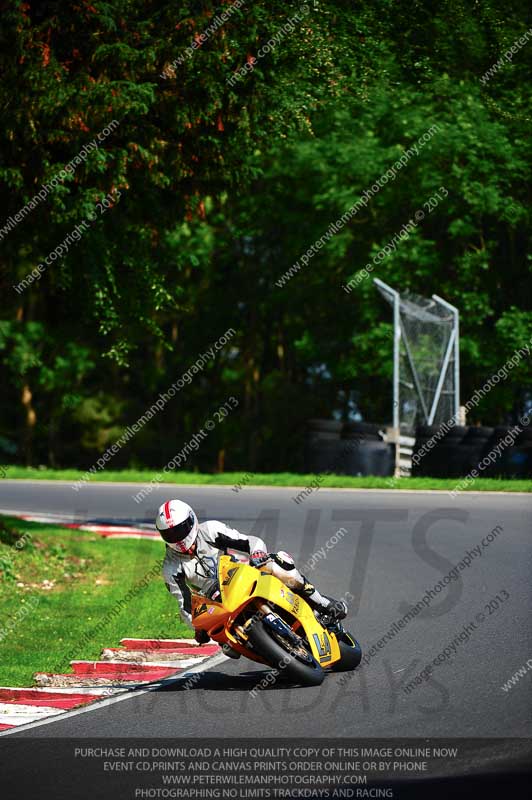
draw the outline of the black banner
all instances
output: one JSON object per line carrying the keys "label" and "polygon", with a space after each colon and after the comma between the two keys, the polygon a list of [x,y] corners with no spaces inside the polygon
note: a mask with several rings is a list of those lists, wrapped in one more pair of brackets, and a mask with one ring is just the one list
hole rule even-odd
{"label": "black banner", "polygon": [[245,739],[188,740],[172,739],[54,739],[2,736],[2,796],[6,798],[52,800],[95,798],[119,798],[123,800],[234,800],[238,798],[258,800],[324,800],[374,798],[425,798],[444,797],[490,797],[499,792],[507,797],[528,797],[532,759],[532,739]]}

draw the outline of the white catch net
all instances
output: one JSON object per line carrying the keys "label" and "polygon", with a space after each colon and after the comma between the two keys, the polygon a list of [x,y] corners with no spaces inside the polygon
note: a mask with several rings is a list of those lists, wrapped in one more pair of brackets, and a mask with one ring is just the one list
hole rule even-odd
{"label": "white catch net", "polygon": [[[428,299],[405,291],[399,295],[399,322],[401,332],[399,354],[399,419],[401,431],[406,434],[413,432],[418,425],[437,424],[451,420],[455,412],[455,351],[454,347],[455,323],[452,311],[433,299]],[[394,301],[393,296],[379,286],[381,293],[393,307]]]}

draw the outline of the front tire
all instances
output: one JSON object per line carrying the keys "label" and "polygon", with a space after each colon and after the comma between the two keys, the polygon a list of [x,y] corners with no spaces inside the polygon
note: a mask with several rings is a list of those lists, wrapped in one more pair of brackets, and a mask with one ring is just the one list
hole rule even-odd
{"label": "front tire", "polygon": [[349,671],[356,669],[359,665],[362,657],[362,652],[361,647],[357,640],[345,630],[338,639],[341,657],[339,661],[332,665],[331,670],[336,672]]}
{"label": "front tire", "polygon": [[315,659],[308,653],[305,663],[274,639],[265,625],[261,622],[256,622],[252,627],[249,634],[249,638],[256,652],[274,669],[278,670],[280,677],[285,677],[298,684],[305,686],[318,686],[324,681],[324,671]]}

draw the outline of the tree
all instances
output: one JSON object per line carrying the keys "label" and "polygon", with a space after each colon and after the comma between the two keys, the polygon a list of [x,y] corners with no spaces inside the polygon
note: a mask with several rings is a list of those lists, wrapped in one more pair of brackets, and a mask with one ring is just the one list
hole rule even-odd
{"label": "tree", "polygon": [[[230,344],[174,402],[121,453],[119,462],[158,465],[169,459],[231,393],[240,396],[240,407],[190,461],[207,470],[225,459],[226,467],[279,468],[300,466],[305,418],[335,413],[385,421],[390,413],[391,352],[388,314],[368,278],[349,296],[341,287],[389,241],[409,217],[442,185],[449,194],[374,272],[394,284],[426,294],[436,291],[462,308],[463,396],[469,396],[531,332],[528,255],[530,150],[528,124],[530,48],[524,46],[486,81],[479,80],[530,25],[528,6],[518,3],[417,2],[408,4],[381,0],[376,4],[311,1],[308,14],[280,3],[187,2],[176,8],[138,1],[27,4],[11,1],[2,19],[2,147],[0,195],[7,210],[5,226],[0,219],[2,333],[0,355],[7,376],[0,433],[8,442],[15,430],[20,459],[88,464],[226,329],[236,328]],[[280,289],[276,282],[404,151],[434,125],[439,127],[418,153]],[[517,414],[525,401],[530,374],[523,363],[477,412],[477,419],[496,422]],[[72,168],[14,223],[8,221],[68,165]],[[258,57],[270,39],[270,52]]]}

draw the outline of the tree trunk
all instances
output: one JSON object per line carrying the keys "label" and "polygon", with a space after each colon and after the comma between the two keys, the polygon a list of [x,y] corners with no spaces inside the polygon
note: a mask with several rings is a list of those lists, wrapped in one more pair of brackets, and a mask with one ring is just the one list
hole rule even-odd
{"label": "tree trunk", "polygon": [[49,427],[48,444],[48,462],[50,467],[55,468],[57,467],[57,463],[55,455],[55,446],[57,435],[58,421],[56,416],[53,412],[50,417]]}
{"label": "tree trunk", "polygon": [[24,458],[26,466],[32,466],[33,460],[33,439],[36,422],[36,414],[32,404],[32,392],[27,382],[22,386],[21,401],[25,411],[25,415],[23,437],[23,446]]}

